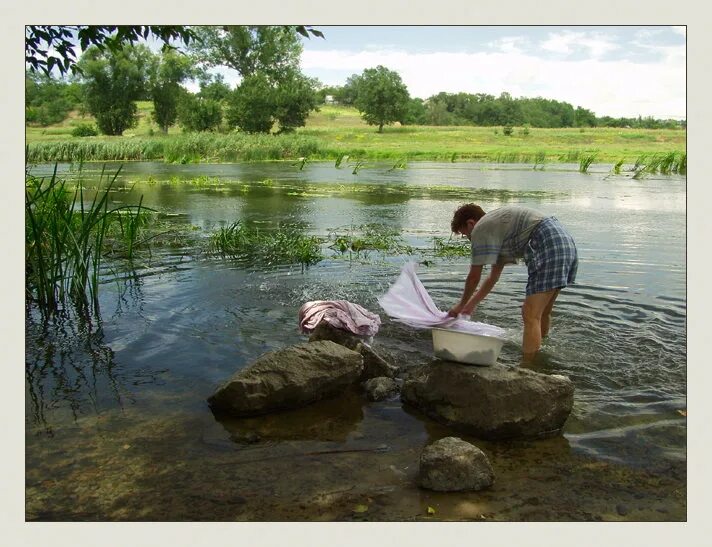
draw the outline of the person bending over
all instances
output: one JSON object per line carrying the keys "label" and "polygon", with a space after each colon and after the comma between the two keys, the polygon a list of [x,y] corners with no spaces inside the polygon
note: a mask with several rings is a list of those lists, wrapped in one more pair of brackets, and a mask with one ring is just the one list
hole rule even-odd
{"label": "person bending over", "polygon": [[[522,313],[524,323],[522,349],[525,360],[531,360],[540,348],[542,339],[547,335],[550,327],[552,309],[560,290],[575,281],[578,264],[577,250],[573,238],[555,217],[544,215],[533,209],[515,206],[505,206],[487,213],[478,205],[471,203],[459,207],[455,212],[451,222],[451,230],[469,239],[471,243],[471,266],[460,301],[448,311],[450,316],[471,315],[496,284],[505,265],[517,263],[517,259],[523,258],[528,268],[528,279]],[[490,275],[480,284],[483,265],[491,265]]]}

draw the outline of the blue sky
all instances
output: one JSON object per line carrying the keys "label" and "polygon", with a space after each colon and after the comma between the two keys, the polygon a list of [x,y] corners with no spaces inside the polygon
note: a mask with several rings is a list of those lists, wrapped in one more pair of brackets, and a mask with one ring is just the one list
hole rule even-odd
{"label": "blue sky", "polygon": [[[599,116],[629,117],[644,116],[681,119],[686,117],[686,27],[658,26],[325,26],[315,27],[324,33],[325,39],[314,37],[303,40],[302,71],[328,85],[343,85],[348,77],[380,64],[399,73],[412,96],[424,99],[441,91],[499,94],[505,90],[515,97],[541,97],[563,101],[592,110]],[[239,81],[237,74],[228,70],[220,70],[231,85]]]}
{"label": "blue sky", "polygon": [[[592,110],[598,116],[686,119],[686,28],[682,26],[342,26],[317,25],[326,38],[313,37],[302,39],[301,69],[304,73],[326,85],[343,85],[349,76],[380,65],[397,72],[405,83],[411,96],[425,99],[440,92],[486,93],[497,96],[506,91],[514,97],[541,97],[565,102]],[[231,69],[220,67],[210,71],[222,74],[231,88],[240,83],[239,73]],[[197,91],[198,83],[192,82],[186,86],[192,91]],[[154,40],[149,40],[152,48],[160,48]]]}
{"label": "blue sky", "polygon": [[685,118],[686,108],[686,36],[684,27],[641,26],[599,27],[575,26],[568,27],[494,26],[401,26],[321,27],[326,39],[313,38],[304,41],[302,68],[307,75],[317,77],[323,84],[342,85],[348,76],[380,64],[398,72],[413,96],[424,98],[442,91],[498,94],[505,90],[514,96],[543,97],[564,101],[593,110],[598,116],[653,116],[661,118]]}

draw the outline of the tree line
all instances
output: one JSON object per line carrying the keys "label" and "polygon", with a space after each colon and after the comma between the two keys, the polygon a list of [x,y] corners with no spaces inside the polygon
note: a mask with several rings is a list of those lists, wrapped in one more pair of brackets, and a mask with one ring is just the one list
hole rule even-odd
{"label": "tree line", "polygon": [[[222,27],[86,27],[72,28],[85,50],[78,60],[72,55],[70,27],[31,27],[26,36],[26,123],[45,125],[61,122],[70,110],[77,109],[92,115],[100,132],[109,135],[119,135],[137,124],[137,100],[153,101],[153,120],[162,133],[177,124],[187,131],[288,132],[305,125],[307,117],[321,105],[330,102],[357,108],[366,122],[382,131],[384,126],[397,122],[403,125],[467,125],[490,126],[683,128],[684,122],[646,118],[627,118],[597,117],[590,110],[554,100],[541,98],[514,98],[506,91],[497,97],[482,93],[439,93],[424,100],[411,97],[399,74],[383,66],[367,69],[348,78],[343,86],[325,86],[301,73],[299,62],[303,47],[299,36],[324,36],[312,27],[284,26],[226,26]],[[240,73],[240,83],[232,89],[220,76],[211,75],[207,70],[220,66],[230,67]],[[165,46],[156,54],[139,41],[150,35],[162,40]],[[197,81],[200,89],[192,94],[184,86],[189,81]],[[186,51],[180,51],[168,43],[173,39],[182,40]],[[48,55],[51,46],[60,53],[59,59]],[[63,77],[54,78],[52,68]]]}

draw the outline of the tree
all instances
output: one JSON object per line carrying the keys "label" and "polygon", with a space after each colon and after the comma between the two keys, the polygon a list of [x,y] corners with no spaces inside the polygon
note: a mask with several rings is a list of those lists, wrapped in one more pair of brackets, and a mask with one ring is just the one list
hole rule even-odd
{"label": "tree", "polygon": [[178,121],[185,131],[216,131],[222,122],[223,117],[221,104],[215,100],[184,92],[181,96],[178,103]]}
{"label": "tree", "polygon": [[228,124],[248,132],[270,132],[276,122],[280,125],[279,133],[287,132],[304,125],[310,111],[317,109],[316,81],[306,77],[297,71],[291,71],[283,74],[280,82],[274,82],[267,73],[259,72],[245,78],[232,94],[228,101],[229,102],[227,117]]}
{"label": "tree", "polygon": [[190,48],[196,59],[210,67],[219,66],[227,66],[237,71],[242,77],[249,77],[259,72],[276,81],[281,75],[290,70],[298,69],[302,47],[296,27],[284,26],[203,26],[194,28],[198,39],[193,42]]}
{"label": "tree", "polygon": [[26,71],[25,78],[25,118],[27,123],[36,123],[45,126],[63,121],[71,109],[75,108],[81,99],[77,92],[78,84],[55,80],[41,73]]}
{"label": "tree", "polygon": [[95,47],[89,48],[78,62],[84,76],[84,100],[87,111],[96,118],[98,126],[102,133],[109,135],[121,135],[125,129],[133,127],[137,122],[135,101],[146,88],[147,74],[152,53],[144,45],[128,46],[116,52],[107,52]]}
{"label": "tree", "polygon": [[408,103],[401,120],[399,120],[402,125],[424,124],[426,121],[427,110],[422,99],[418,98],[411,98]]}
{"label": "tree", "polygon": [[231,95],[231,88],[225,83],[224,78],[221,74],[214,75],[216,76],[207,75],[201,78],[199,83],[200,87],[199,95],[204,98],[220,102],[224,101]]}
{"label": "tree", "polygon": [[305,125],[310,112],[318,109],[318,98],[316,90],[317,81],[307,77],[298,72],[294,72],[281,81],[275,89],[274,116],[280,127],[280,133],[293,131],[297,127],[301,127]]}
{"label": "tree", "polygon": [[169,127],[177,121],[178,104],[183,88],[179,84],[192,75],[192,63],[188,57],[170,50],[163,52],[153,65],[150,77],[150,94],[154,104],[153,118],[165,134]]}
{"label": "tree", "polygon": [[273,86],[266,74],[259,72],[243,78],[241,83],[233,92],[228,101],[227,123],[231,126],[238,127],[244,131],[252,133],[261,132],[269,132],[274,124],[274,120],[272,116],[275,99]]}
{"label": "tree", "polygon": [[351,106],[355,104],[358,92],[358,86],[360,79],[360,75],[353,75],[347,79],[345,85],[337,89],[334,97],[337,102],[343,105]]}
{"label": "tree", "polygon": [[370,125],[377,125],[379,134],[383,132],[383,126],[402,119],[410,98],[406,87],[397,73],[380,65],[375,68],[365,69],[356,84],[357,94],[355,105],[362,114],[363,119]]}
{"label": "tree", "polygon": [[[80,73],[81,69],[77,64],[77,58],[75,50],[77,43],[83,51],[94,45],[101,50],[117,51],[125,45],[132,45],[151,36],[163,42],[164,50],[173,48],[171,41],[181,42],[189,46],[197,38],[193,28],[186,26],[106,26],[74,25],[27,25],[25,29],[25,60],[30,69],[36,72],[40,71],[49,75],[55,66],[62,76],[70,70],[75,74]],[[311,35],[324,38],[324,34],[310,26],[283,26],[309,39]]]}
{"label": "tree", "polygon": [[78,44],[82,50],[87,50],[91,45],[101,51],[117,52],[127,45],[132,45],[141,40],[152,36],[163,42],[164,49],[172,48],[170,41],[181,41],[189,45],[195,38],[193,30],[186,26],[100,26],[78,25],[28,25],[25,32],[25,61],[32,71],[41,71],[49,75],[55,66],[62,76],[70,70],[74,73],[81,73],[81,66],[77,64],[75,48]]}
{"label": "tree", "polygon": [[575,111],[574,120],[575,118],[575,127],[582,127],[586,126],[591,127],[596,127],[596,119],[595,114],[591,111],[587,109],[581,107],[577,107]]}

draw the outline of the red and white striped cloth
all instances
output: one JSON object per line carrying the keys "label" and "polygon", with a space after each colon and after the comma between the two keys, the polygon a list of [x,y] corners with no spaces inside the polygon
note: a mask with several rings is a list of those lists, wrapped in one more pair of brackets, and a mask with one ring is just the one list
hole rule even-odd
{"label": "red and white striped cloth", "polygon": [[380,317],[359,305],[345,300],[328,300],[324,301],[312,301],[304,303],[299,311],[299,327],[302,333],[312,332],[323,319],[334,327],[348,331],[359,336],[372,337],[378,332],[381,322]]}

